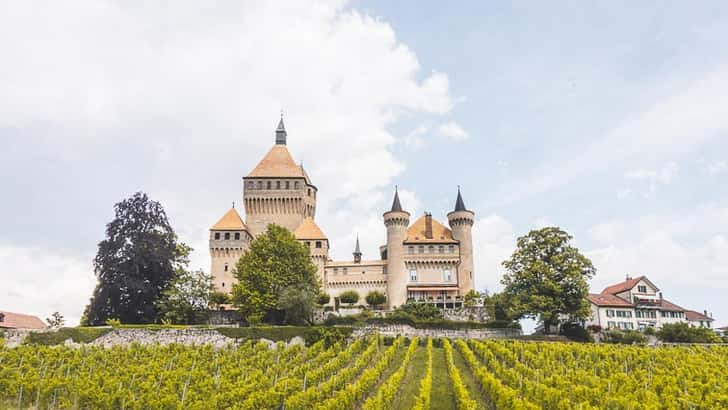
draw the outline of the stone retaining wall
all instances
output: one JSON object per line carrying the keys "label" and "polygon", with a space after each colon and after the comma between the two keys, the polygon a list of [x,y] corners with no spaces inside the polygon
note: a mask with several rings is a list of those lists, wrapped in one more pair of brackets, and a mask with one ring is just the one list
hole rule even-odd
{"label": "stone retaining wall", "polygon": [[442,338],[475,339],[492,339],[516,337],[522,335],[522,331],[518,329],[459,329],[455,330],[439,329],[421,329],[412,327],[408,325],[390,325],[386,326],[368,326],[361,328],[355,330],[351,337],[360,337],[377,332],[384,336],[389,336],[394,337],[398,336],[427,338],[425,337]]}

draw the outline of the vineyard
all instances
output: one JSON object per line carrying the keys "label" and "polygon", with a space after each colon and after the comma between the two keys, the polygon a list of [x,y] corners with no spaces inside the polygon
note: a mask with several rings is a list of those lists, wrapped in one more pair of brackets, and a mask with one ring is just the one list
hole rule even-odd
{"label": "vineyard", "polygon": [[539,409],[659,409],[728,409],[728,346],[655,348],[606,345],[477,340],[387,339],[374,336],[327,347],[321,342],[308,347],[280,344],[273,348],[266,344],[247,342],[221,350],[203,346],[189,347],[178,345],[147,347],[136,345],[106,349],[98,347],[69,348],[25,345],[14,349],[0,347],[0,408],[224,409]]}

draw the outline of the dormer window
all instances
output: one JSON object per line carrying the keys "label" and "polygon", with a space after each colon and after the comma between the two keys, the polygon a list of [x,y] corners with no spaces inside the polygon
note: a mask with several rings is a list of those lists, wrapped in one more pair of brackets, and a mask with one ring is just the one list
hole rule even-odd
{"label": "dormer window", "polygon": [[220,240],[220,234],[221,233],[217,232],[214,235],[214,239],[216,240]]}
{"label": "dormer window", "polygon": [[228,232],[227,231],[224,235],[225,240],[229,240],[230,238],[230,233]]}
{"label": "dormer window", "polygon": [[234,235],[235,240],[240,240],[240,236],[241,237],[239,232],[236,232]]}
{"label": "dormer window", "polygon": [[639,293],[647,293],[647,286],[645,285],[639,285],[637,288]]}

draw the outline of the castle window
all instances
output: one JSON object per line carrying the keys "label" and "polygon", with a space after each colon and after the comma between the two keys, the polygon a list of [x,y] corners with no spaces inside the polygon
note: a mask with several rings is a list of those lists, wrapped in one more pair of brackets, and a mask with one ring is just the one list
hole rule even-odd
{"label": "castle window", "polygon": [[224,267],[224,271],[227,272],[228,272],[229,268],[228,264],[226,263]]}
{"label": "castle window", "polygon": [[444,252],[444,245],[439,245],[438,248],[438,253],[443,254]]}
{"label": "castle window", "polygon": [[316,241],[315,243],[315,247],[318,249],[322,248],[322,242],[320,241]]}
{"label": "castle window", "polygon": [[409,276],[410,282],[416,282],[417,280],[417,270],[413,268],[409,270]]}
{"label": "castle window", "polygon": [[305,242],[306,246],[310,248],[311,244],[310,241],[307,241]]}
{"label": "castle window", "polygon": [[414,246],[408,246],[408,254],[414,254]]}
{"label": "castle window", "polygon": [[429,245],[428,249],[428,253],[434,253],[434,245]]}
{"label": "castle window", "polygon": [[333,270],[333,274],[336,275],[338,274],[338,268],[334,268]]}
{"label": "castle window", "polygon": [[228,232],[227,231],[224,235],[224,239],[227,240],[231,239],[230,238],[230,233]]}
{"label": "castle window", "polygon": [[294,187],[296,190],[300,188],[300,184],[299,181],[295,181],[294,183]]}
{"label": "castle window", "polygon": [[223,281],[222,283],[222,287],[224,288],[225,287],[225,283]]}
{"label": "castle window", "polygon": [[266,186],[269,191],[271,188],[271,181],[267,181]]}
{"label": "castle window", "polygon": [[309,188],[307,192],[308,192],[308,195],[310,198],[311,194],[311,189]]}
{"label": "castle window", "polygon": [[262,181],[257,181],[257,189],[262,189]]}
{"label": "castle window", "polygon": [[234,235],[235,240],[240,240],[240,233],[238,232],[237,231]]}
{"label": "castle window", "polygon": [[253,181],[249,181],[248,184],[248,188],[250,189],[254,189],[254,183]]}
{"label": "castle window", "polygon": [[419,245],[418,248],[418,253],[423,254],[424,252],[424,245]]}
{"label": "castle window", "polygon": [[214,239],[217,240],[221,239],[220,238],[220,233],[218,232],[217,231],[214,235]]}
{"label": "castle window", "polygon": [[290,181],[285,181],[285,189],[290,189]]}
{"label": "castle window", "polygon": [[276,189],[281,189],[281,181],[276,181]]}
{"label": "castle window", "polygon": [[452,278],[452,273],[451,269],[447,268],[443,270],[443,281],[446,282],[451,282]]}
{"label": "castle window", "polygon": [[343,273],[345,276],[348,272],[348,269],[349,268],[345,267],[343,269]]}
{"label": "castle window", "polygon": [[450,254],[455,252],[455,246],[453,245],[449,245],[448,249]]}

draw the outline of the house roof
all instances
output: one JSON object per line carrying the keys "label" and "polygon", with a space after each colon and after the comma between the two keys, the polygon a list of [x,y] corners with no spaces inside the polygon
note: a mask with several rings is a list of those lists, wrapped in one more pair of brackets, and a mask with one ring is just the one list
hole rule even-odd
{"label": "house roof", "polygon": [[236,209],[234,207],[229,210],[226,213],[219,221],[212,226],[211,230],[242,230],[247,231],[248,229]]}
{"label": "house roof", "polygon": [[19,329],[43,329],[47,327],[42,320],[35,316],[23,314],[4,311],[0,311],[0,316],[3,318],[0,322],[0,328]]}
{"label": "house roof", "polygon": [[592,303],[598,306],[611,307],[633,307],[632,304],[617,296],[610,294],[601,293],[603,294],[589,294],[587,298]]}
{"label": "house roof", "polygon": [[702,313],[695,311],[690,310],[686,310],[685,313],[686,319],[689,321],[713,321],[714,319]]}
{"label": "house roof", "polygon": [[664,311],[685,312],[687,310],[665,299],[661,299],[658,304],[658,305],[662,311]]}
{"label": "house roof", "polygon": [[458,243],[452,236],[452,231],[433,218],[432,221],[432,238],[426,238],[425,234],[426,226],[426,221],[427,215],[424,215],[419,218],[408,228],[405,242],[426,243]]}
{"label": "house roof", "polygon": [[322,231],[314,221],[312,217],[306,217],[294,232],[295,237],[298,239],[327,239],[326,235]]}
{"label": "house roof", "polygon": [[250,173],[247,177],[277,177],[304,178],[308,181],[308,177],[303,168],[295,163],[286,145],[280,144],[276,144],[270,150]]}
{"label": "house roof", "polygon": [[647,282],[657,290],[660,290],[643,275],[638,277],[633,278],[629,278],[622,282],[617,284],[606,287],[601,293],[616,294],[624,292],[630,290],[636,286],[639,282],[643,280]]}

